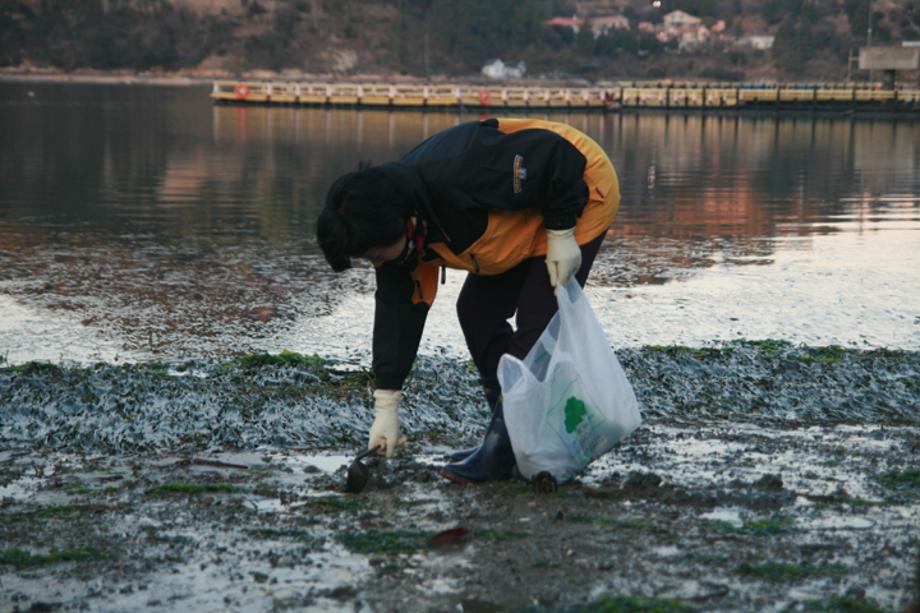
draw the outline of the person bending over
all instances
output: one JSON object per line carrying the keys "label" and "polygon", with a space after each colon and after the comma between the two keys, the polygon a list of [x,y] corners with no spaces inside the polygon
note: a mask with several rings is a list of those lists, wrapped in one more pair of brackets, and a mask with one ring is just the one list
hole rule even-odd
{"label": "person bending over", "polygon": [[[382,445],[388,458],[402,441],[398,417],[401,389],[415,359],[428,312],[437,292],[439,269],[452,268],[468,271],[456,307],[461,327],[493,416],[480,446],[450,454],[451,463],[439,469],[444,477],[462,483],[511,478],[516,463],[504,421],[496,367],[505,352],[522,359],[535,343],[558,308],[553,288],[574,276],[582,286],[620,203],[618,178],[607,155],[596,142],[567,124],[531,119],[494,119],[465,123],[436,134],[398,160],[347,174],[334,181],[317,221],[317,239],[326,259],[336,273],[351,268],[351,258],[365,258],[375,266],[376,281],[372,368],[375,378],[375,418],[369,434],[368,449]],[[514,315],[515,327],[507,321]]]}

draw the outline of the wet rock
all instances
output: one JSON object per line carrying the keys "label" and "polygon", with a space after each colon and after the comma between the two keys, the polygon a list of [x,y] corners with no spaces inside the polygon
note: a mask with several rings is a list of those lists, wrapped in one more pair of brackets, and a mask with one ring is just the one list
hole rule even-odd
{"label": "wet rock", "polygon": [[845,593],[846,597],[858,600],[865,600],[866,592],[865,588],[857,585],[852,586],[848,587]]}
{"label": "wet rock", "polygon": [[473,599],[464,599],[461,603],[463,613],[496,613],[505,609],[494,603]]}
{"label": "wet rock", "polygon": [[623,487],[627,490],[638,493],[656,489],[662,482],[662,478],[658,475],[654,473],[646,473],[634,471],[629,473]]}
{"label": "wet rock", "polygon": [[339,586],[331,590],[327,593],[328,597],[339,601],[352,600],[357,594],[357,589],[352,586],[342,585],[344,586]]}
{"label": "wet rock", "polygon": [[754,483],[754,487],[767,490],[783,490],[783,482],[781,476],[777,474],[766,474]]}
{"label": "wet rock", "polygon": [[269,577],[267,574],[258,571],[254,571],[250,573],[252,576],[254,581],[261,584],[266,582]]}

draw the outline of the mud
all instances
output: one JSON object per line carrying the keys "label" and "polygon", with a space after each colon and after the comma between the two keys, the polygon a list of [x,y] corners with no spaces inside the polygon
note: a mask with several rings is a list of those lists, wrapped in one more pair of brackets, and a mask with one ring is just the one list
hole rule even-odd
{"label": "mud", "polygon": [[573,483],[545,493],[520,479],[468,488],[445,481],[434,471],[446,449],[474,442],[486,418],[466,362],[421,359],[404,416],[410,443],[395,460],[371,459],[371,482],[359,496],[344,493],[346,464],[360,448],[369,418],[368,374],[311,356],[248,356],[229,362],[80,367],[32,364],[0,369],[0,599],[2,610],[401,610],[422,611],[565,610],[758,611],[899,611],[915,596],[914,573],[920,549],[920,417],[916,387],[920,361],[918,353],[797,347],[769,340],[703,348],[653,347],[618,352],[644,406],[645,425]]}

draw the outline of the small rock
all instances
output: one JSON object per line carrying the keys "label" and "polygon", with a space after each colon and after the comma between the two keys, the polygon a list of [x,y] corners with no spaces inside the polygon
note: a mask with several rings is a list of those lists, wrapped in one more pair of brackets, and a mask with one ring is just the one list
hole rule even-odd
{"label": "small rock", "polygon": [[753,484],[754,486],[762,489],[775,490],[783,490],[783,482],[780,475],[767,474],[763,476]]}
{"label": "small rock", "polygon": [[649,489],[654,488],[661,484],[662,480],[661,477],[654,473],[642,473],[633,471],[635,472],[630,472],[624,486],[625,488],[634,489]]}
{"label": "small rock", "polygon": [[859,586],[849,586],[845,593],[846,597],[859,600],[864,600],[866,593],[865,589]]}
{"label": "small rock", "polygon": [[337,600],[348,600],[353,599],[357,592],[355,588],[351,586],[346,586],[342,585],[335,588],[329,592],[328,596]]}
{"label": "small rock", "polygon": [[258,583],[265,583],[269,578],[267,574],[256,571],[252,571],[251,574],[254,580]]}

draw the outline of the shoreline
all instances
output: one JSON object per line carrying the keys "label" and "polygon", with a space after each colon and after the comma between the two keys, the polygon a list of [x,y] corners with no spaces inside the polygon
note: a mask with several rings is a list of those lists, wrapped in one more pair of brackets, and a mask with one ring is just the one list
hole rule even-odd
{"label": "shoreline", "polygon": [[140,73],[128,71],[102,71],[82,69],[72,72],[49,68],[8,68],[0,68],[0,81],[18,81],[105,84],[191,85],[208,84],[220,80],[263,81],[323,81],[337,83],[357,83],[380,82],[403,84],[441,84],[459,82],[471,85],[498,84],[510,86],[551,86],[584,87],[592,85],[588,81],[579,79],[513,79],[494,81],[479,75],[452,76],[438,75],[428,78],[410,75],[364,73],[348,75],[261,70],[254,70],[241,72],[182,70],[172,73],[164,72]]}
{"label": "shoreline", "polygon": [[0,71],[0,82],[29,82],[52,83],[94,84],[149,85],[175,86],[184,85],[209,85],[214,79],[222,77],[171,75],[117,74],[101,74],[50,72],[20,72]]}

